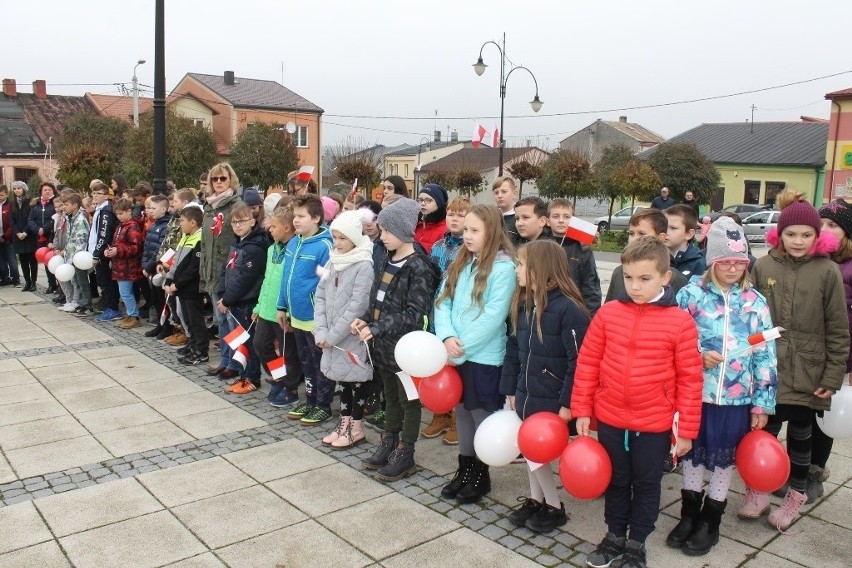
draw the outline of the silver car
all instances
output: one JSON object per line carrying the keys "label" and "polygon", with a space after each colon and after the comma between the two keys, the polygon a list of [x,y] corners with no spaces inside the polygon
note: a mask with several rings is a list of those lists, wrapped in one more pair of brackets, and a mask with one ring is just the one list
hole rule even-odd
{"label": "silver car", "polygon": [[773,211],[765,211],[754,213],[743,219],[743,227],[746,238],[750,242],[765,242],[766,233],[777,226],[777,222],[780,215],[780,211],[771,210]]}
{"label": "silver car", "polygon": [[624,208],[612,214],[611,226],[607,215],[595,218],[593,222],[598,227],[598,231],[601,235],[611,229],[622,231],[628,228],[630,218],[634,212],[648,208],[643,206],[625,207]]}

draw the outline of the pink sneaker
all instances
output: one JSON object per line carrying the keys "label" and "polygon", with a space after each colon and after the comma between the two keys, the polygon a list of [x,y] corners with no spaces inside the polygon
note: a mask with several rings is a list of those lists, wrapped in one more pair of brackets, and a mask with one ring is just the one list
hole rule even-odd
{"label": "pink sneaker", "polygon": [[750,487],[747,487],[745,498],[743,503],[739,509],[737,514],[740,519],[757,519],[768,512],[770,508],[770,503],[768,493],[761,493],[756,491]]}
{"label": "pink sneaker", "polygon": [[771,512],[768,518],[768,522],[782,532],[788,529],[791,524],[800,516],[799,511],[806,502],[807,496],[791,488],[789,488],[782,504],[776,509]]}

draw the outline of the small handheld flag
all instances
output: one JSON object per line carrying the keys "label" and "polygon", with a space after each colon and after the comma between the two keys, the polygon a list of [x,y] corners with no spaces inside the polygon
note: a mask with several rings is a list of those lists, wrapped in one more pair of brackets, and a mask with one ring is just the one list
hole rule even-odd
{"label": "small handheld flag", "polygon": [[224,336],[224,340],[232,350],[236,350],[249,340],[250,336],[248,331],[240,325],[238,323],[233,331]]}
{"label": "small handheld flag", "polygon": [[249,352],[247,348],[243,345],[238,345],[235,349],[232,356],[232,360],[238,362],[245,370],[247,363],[249,356]]}
{"label": "small handheld flag", "polygon": [[313,166],[302,166],[299,170],[297,175],[297,179],[303,182],[307,182],[311,179],[313,174],[314,168]]}
{"label": "small handheld flag", "polygon": [[268,361],[267,366],[272,377],[272,378],[277,380],[287,376],[286,361],[285,356],[281,356],[269,362]]}
{"label": "small handheld flag", "polygon": [[584,244],[589,245],[594,243],[597,232],[597,226],[592,223],[575,216],[572,216],[568,224],[566,231],[566,236]]}
{"label": "small handheld flag", "polygon": [[778,327],[774,327],[774,328],[748,336],[748,342],[750,345],[755,346],[768,341],[779,339],[784,328]]}
{"label": "small handheld flag", "polygon": [[171,268],[174,261],[175,255],[175,249],[170,248],[166,251],[165,251],[160,260],[164,267]]}

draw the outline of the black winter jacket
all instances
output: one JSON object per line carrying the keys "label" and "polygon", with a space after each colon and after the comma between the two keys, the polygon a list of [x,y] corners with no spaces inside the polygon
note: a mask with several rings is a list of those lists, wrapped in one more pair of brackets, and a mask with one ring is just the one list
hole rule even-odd
{"label": "black winter jacket", "polygon": [[95,242],[95,249],[90,251],[95,259],[102,259],[104,250],[111,245],[114,234],[118,224],[116,215],[114,215],[111,202],[107,201],[105,206],[101,209],[96,211],[93,216],[91,226],[92,231],[97,231],[97,238]]}
{"label": "black winter jacket", "polygon": [[368,310],[361,319],[367,323],[373,335],[371,350],[372,358],[376,365],[395,372],[400,370],[394,358],[394,350],[397,343],[402,336],[412,331],[427,329],[436,290],[440,280],[440,273],[436,266],[424,254],[414,252],[391,281],[386,291],[379,319],[374,321],[373,315],[382,275],[392,254],[386,254],[383,259],[372,288]]}
{"label": "black winter jacket", "polygon": [[173,278],[166,278],[164,285],[174,284],[177,289],[175,296],[184,298],[200,296],[200,273],[201,243],[199,239],[197,244],[193,247],[192,252],[181,259],[181,260],[175,267]]}
{"label": "black winter jacket", "polygon": [[37,198],[31,208],[28,219],[28,230],[38,236],[38,230],[43,228],[44,239],[38,239],[45,245],[53,242],[54,232],[54,225],[53,216],[56,212],[52,199],[43,207],[40,198]]}
{"label": "black winter jacket", "polygon": [[575,240],[565,236],[561,237],[549,236],[562,247],[567,257],[570,276],[580,291],[586,308],[593,317],[600,307],[602,296],[599,277],[597,271],[593,252],[590,248]]}
{"label": "black winter jacket", "polygon": [[270,243],[265,230],[256,225],[249,234],[243,238],[235,238],[228,252],[219,277],[217,293],[225,307],[257,303],[264,277],[267,259],[267,250]]}
{"label": "black winter jacket", "polygon": [[171,214],[167,213],[162,217],[155,220],[149,228],[145,236],[142,258],[142,268],[150,275],[155,274],[159,250],[161,244],[166,235],[169,222],[171,219]]}
{"label": "black winter jacket", "polygon": [[[13,248],[17,254],[33,253],[38,249],[37,231],[30,230],[28,222],[31,209],[29,200],[25,198],[19,206],[16,200],[13,204],[14,196],[10,196],[10,218],[13,230],[12,237]],[[18,233],[25,233],[28,235],[22,240],[18,238]]]}
{"label": "black winter jacket", "polygon": [[510,335],[507,340],[507,346],[500,387],[501,394],[515,397],[515,409],[522,419],[540,411],[558,412],[561,406],[569,407],[578,353],[589,324],[589,317],[576,304],[557,289],[548,293],[548,302],[541,319],[542,340],[539,339],[534,309],[531,313],[522,306],[518,321],[517,335]]}

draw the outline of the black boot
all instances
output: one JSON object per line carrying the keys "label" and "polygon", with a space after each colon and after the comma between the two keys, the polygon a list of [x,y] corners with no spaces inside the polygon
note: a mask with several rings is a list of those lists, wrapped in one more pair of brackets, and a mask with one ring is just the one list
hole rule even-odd
{"label": "black boot", "polygon": [[695,529],[699,521],[703,492],[699,492],[683,489],[681,491],[682,495],[681,518],[679,522],[669,534],[666,540],[666,544],[673,548],[682,548],[684,544]]}
{"label": "black boot", "polygon": [[388,462],[388,458],[395,449],[399,440],[399,434],[396,432],[383,432],[380,443],[373,455],[366,459],[362,460],[362,466],[366,469],[374,470],[385,466]]}
{"label": "black boot", "polygon": [[701,511],[700,519],[694,532],[687,540],[682,549],[686,555],[693,556],[701,556],[707,554],[711,549],[719,540],[719,530],[721,519],[726,507],[727,501],[717,501],[712,499],[707,496],[704,501],[704,505]]}
{"label": "black boot", "polygon": [[57,292],[57,286],[54,284],[49,284],[48,288],[47,288],[45,293],[49,295]]}
{"label": "black boot", "polygon": [[144,333],[144,336],[150,338],[156,337],[160,334],[163,329],[163,327],[159,325],[157,325],[157,326],[148,331]]}
{"label": "black boot", "polygon": [[414,459],[414,445],[401,441],[389,457],[386,465],[377,470],[376,478],[383,481],[396,481],[413,474],[416,470],[416,465]]}
{"label": "black boot", "polygon": [[469,481],[460,489],[456,495],[456,501],[460,503],[475,503],[485,495],[490,492],[491,488],[489,470],[489,466],[478,459],[474,457],[474,462],[471,471]]}
{"label": "black boot", "polygon": [[441,495],[446,498],[454,498],[462,487],[468,483],[475,459],[473,456],[468,456],[458,455],[459,468],[456,471],[454,476],[448,484],[442,488]]}
{"label": "black boot", "polygon": [[156,337],[159,340],[165,339],[174,333],[174,329],[172,325],[168,323],[162,326],[160,331]]}

